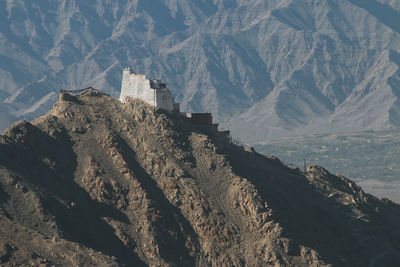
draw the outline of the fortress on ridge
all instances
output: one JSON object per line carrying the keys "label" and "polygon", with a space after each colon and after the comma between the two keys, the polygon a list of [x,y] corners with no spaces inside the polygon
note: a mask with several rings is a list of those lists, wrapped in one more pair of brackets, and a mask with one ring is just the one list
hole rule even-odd
{"label": "fortress on ridge", "polygon": [[[226,139],[231,143],[230,131],[218,130],[218,123],[213,123],[213,118],[211,113],[190,113],[180,112],[179,104],[174,102],[174,99],[171,92],[161,80],[151,79],[147,79],[146,75],[133,73],[131,69],[128,67],[123,70],[123,73],[120,98],[119,99],[121,103],[126,103],[127,97],[139,99],[146,102],[151,105],[167,111],[191,128],[214,137],[219,140],[221,140],[221,144],[227,144]],[[101,95],[101,91],[91,87],[72,90],[60,90],[60,93],[59,97],[60,101],[68,101],[75,102],[80,101],[76,98],[84,94],[94,95]]]}
{"label": "fortress on ridge", "polygon": [[180,118],[195,126],[199,129],[203,130],[209,133],[222,134],[229,137],[230,131],[218,131],[218,124],[214,123],[213,124],[212,113],[180,113],[180,109],[179,104],[174,102],[171,92],[161,80],[147,79],[146,75],[133,73],[131,69],[128,67],[123,70],[120,99],[119,99],[122,103],[126,103],[126,97],[138,98],[153,106],[160,108],[169,112],[174,112],[180,114]]}
{"label": "fortress on ridge", "polygon": [[161,80],[149,79],[146,78],[146,75],[142,74],[137,74],[133,73],[131,69],[128,67],[123,70],[120,100],[122,103],[126,103],[126,97],[138,98],[148,103],[153,106],[166,110],[170,112],[175,111],[179,112],[179,104],[175,103],[170,90],[166,86],[166,84],[161,82]]}

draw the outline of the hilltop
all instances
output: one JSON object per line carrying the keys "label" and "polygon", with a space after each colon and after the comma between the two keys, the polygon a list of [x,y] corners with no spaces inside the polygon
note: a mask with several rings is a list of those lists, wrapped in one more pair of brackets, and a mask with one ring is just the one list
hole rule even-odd
{"label": "hilltop", "polygon": [[4,131],[0,138],[0,260],[3,266],[30,264],[60,265],[157,266],[244,266],[397,266],[400,261],[400,206],[388,200],[382,200],[366,193],[349,179],[331,174],[321,167],[311,166],[305,172],[287,167],[276,158],[260,155],[253,150],[232,144],[227,136],[220,133],[210,133],[187,122],[175,113],[166,113],[141,101],[128,98],[126,105],[107,95],[91,90],[79,96],[64,95],[47,114],[31,122],[21,121]]}

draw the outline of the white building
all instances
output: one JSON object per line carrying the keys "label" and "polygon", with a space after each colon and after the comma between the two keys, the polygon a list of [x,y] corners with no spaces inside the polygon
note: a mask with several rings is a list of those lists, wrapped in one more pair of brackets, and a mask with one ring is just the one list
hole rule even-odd
{"label": "white building", "polygon": [[122,82],[121,89],[120,100],[122,103],[126,103],[126,97],[138,98],[156,107],[158,107],[168,111],[179,110],[179,105],[174,103],[174,99],[170,91],[166,86],[167,85],[159,80],[146,79],[146,75],[142,74],[136,74],[128,67],[123,70]]}

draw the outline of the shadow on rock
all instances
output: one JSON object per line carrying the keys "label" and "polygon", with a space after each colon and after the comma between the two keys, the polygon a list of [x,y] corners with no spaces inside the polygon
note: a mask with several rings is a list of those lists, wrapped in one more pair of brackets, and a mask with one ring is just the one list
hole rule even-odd
{"label": "shadow on rock", "polygon": [[[29,123],[25,122],[19,125],[14,131],[14,144],[8,147],[9,158],[6,162],[6,166],[27,179],[26,183],[31,185],[32,190],[41,192],[43,207],[54,216],[62,238],[73,241],[115,257],[120,264],[126,264],[138,266],[144,265],[137,255],[128,249],[114,233],[114,229],[103,220],[107,217],[125,223],[129,223],[128,218],[122,212],[111,206],[92,200],[87,192],[73,180],[77,165],[76,156],[73,150],[73,145],[68,134],[63,129],[55,139]],[[19,161],[12,161],[12,159],[19,159]]]}

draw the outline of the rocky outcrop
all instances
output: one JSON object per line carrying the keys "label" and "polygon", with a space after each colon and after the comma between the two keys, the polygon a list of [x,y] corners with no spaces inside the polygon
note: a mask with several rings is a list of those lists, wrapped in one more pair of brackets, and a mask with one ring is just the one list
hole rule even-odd
{"label": "rocky outcrop", "polygon": [[278,159],[265,157],[252,150],[231,144],[228,137],[214,133],[210,134],[188,123],[175,113],[166,113],[139,100],[129,99],[126,104],[98,92],[90,90],[79,96],[64,96],[47,115],[31,122],[22,121],[7,129],[0,138],[0,260],[2,265],[10,266],[14,264],[140,266],[341,266],[394,266],[399,263],[400,207],[387,200],[381,200],[363,192],[355,183],[341,176],[335,176],[319,166],[310,167],[304,172],[284,166]]}

